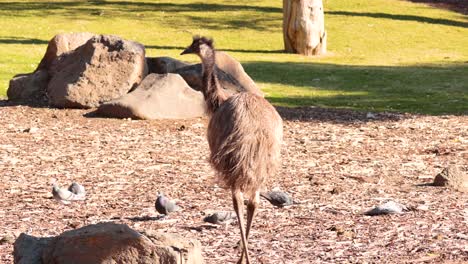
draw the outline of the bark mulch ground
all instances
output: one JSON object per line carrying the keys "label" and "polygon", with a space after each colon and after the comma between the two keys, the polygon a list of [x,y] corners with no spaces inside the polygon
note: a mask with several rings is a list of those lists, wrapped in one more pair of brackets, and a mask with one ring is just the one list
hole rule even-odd
{"label": "bark mulch ground", "polygon": [[[460,263],[468,260],[468,194],[428,185],[437,173],[450,164],[466,166],[468,158],[468,116],[422,116],[406,114],[377,114],[366,119],[366,113],[315,108],[286,109],[279,108],[284,120],[285,143],[282,152],[283,161],[280,172],[269,180],[267,189],[277,187],[291,194],[298,204],[280,210],[262,200],[250,241],[252,258],[258,263],[401,263],[407,262]],[[178,234],[201,241],[206,263],[235,263],[239,253],[236,245],[240,237],[236,223],[220,226],[203,223],[202,218],[211,211],[232,209],[229,192],[217,186],[207,160],[208,149],[205,137],[207,119],[154,121],[107,119],[85,117],[86,110],[65,110],[12,105],[0,101],[0,237],[16,237],[22,232],[37,236],[54,236],[68,230],[104,221],[124,223],[137,230],[154,229]],[[51,183],[55,179],[64,187],[76,180],[87,188],[87,200],[66,206],[51,199]],[[183,209],[161,220],[157,219],[154,204],[157,190],[176,200]],[[392,199],[411,208],[406,214],[386,216],[364,216],[362,212]],[[0,241],[0,263],[11,263],[13,246],[11,240]]]}

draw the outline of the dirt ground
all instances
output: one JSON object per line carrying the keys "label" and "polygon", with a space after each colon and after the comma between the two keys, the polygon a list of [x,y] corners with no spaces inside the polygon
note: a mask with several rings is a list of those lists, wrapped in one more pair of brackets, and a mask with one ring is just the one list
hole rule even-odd
{"label": "dirt ground", "polygon": [[[285,140],[282,152],[283,161],[280,172],[268,182],[267,189],[277,187],[290,193],[298,204],[280,210],[262,200],[250,241],[252,255],[256,263],[401,263],[407,262],[460,263],[468,260],[468,195],[445,188],[427,186],[440,171],[449,164],[468,166],[468,116],[427,116],[388,114],[376,114],[374,119],[367,118],[366,113],[311,108],[279,109],[284,119]],[[232,210],[229,192],[216,186],[213,172],[207,162],[208,149],[205,137],[206,119],[167,121],[120,120],[85,117],[87,110],[64,110],[11,105],[0,100],[0,237],[16,237],[22,232],[37,236],[55,236],[66,230],[106,221],[124,223],[137,230],[159,230],[178,234],[201,241],[206,263],[235,263],[238,257],[236,244],[240,237],[236,222],[222,227],[205,223],[201,220],[209,211]],[[63,187],[74,181],[82,183],[88,191],[87,200],[66,206],[51,199],[51,183],[55,178]],[[182,209],[163,220],[157,220],[154,203],[158,190],[177,200]],[[401,215],[366,217],[363,212],[388,200],[395,200],[413,209]],[[0,263],[12,263],[13,245],[8,239],[0,242]]]}

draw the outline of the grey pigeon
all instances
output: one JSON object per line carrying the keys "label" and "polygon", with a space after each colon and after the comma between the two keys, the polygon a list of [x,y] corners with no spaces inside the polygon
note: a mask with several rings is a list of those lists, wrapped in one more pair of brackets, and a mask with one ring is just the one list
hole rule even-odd
{"label": "grey pigeon", "polygon": [[279,207],[283,207],[288,206],[293,204],[293,199],[287,193],[280,191],[271,191],[266,193],[262,193],[259,195],[269,201],[272,205]]}
{"label": "grey pigeon", "polygon": [[409,211],[407,207],[401,204],[397,203],[393,201],[389,201],[376,207],[364,213],[365,215],[374,216],[378,215],[395,214],[401,214],[405,211]]}
{"label": "grey pigeon", "polygon": [[228,222],[228,221],[236,219],[237,217],[234,211],[221,211],[220,212],[216,212],[207,216],[202,220],[213,224],[220,224]]}
{"label": "grey pigeon", "polygon": [[80,196],[84,197],[86,194],[85,187],[75,182],[74,182],[69,186],[68,190],[77,195]]}
{"label": "grey pigeon", "polygon": [[53,197],[54,199],[64,204],[69,204],[71,201],[84,200],[84,197],[79,195],[77,195],[70,191],[64,188],[60,188],[58,185],[54,184],[53,185],[52,191]]}
{"label": "grey pigeon", "polygon": [[177,211],[180,208],[174,203],[176,202],[172,201],[161,193],[158,193],[158,195],[155,203],[155,207],[158,213],[165,215],[167,215],[171,212]]}

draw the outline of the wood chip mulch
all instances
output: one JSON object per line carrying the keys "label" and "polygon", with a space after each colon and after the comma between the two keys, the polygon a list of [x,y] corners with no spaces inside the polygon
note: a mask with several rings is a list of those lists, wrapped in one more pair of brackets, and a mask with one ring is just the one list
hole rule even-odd
{"label": "wood chip mulch", "polygon": [[[383,113],[371,114],[342,110],[330,110],[310,107],[295,109],[278,108],[284,119],[284,142],[282,167],[277,175],[269,180],[267,189],[277,187],[289,193],[297,203],[288,208],[276,208],[262,200],[250,240],[251,255],[256,263],[462,263],[468,260],[468,194],[429,185],[437,173],[450,164],[459,165],[466,169],[468,164],[468,116],[428,116]],[[22,231],[35,236],[55,236],[67,230],[105,221],[124,223],[137,230],[159,230],[178,234],[201,241],[206,263],[235,263],[239,255],[237,244],[240,237],[236,222],[218,226],[201,221],[209,212],[232,210],[230,193],[217,186],[207,160],[206,119],[150,121],[109,119],[85,117],[89,110],[65,110],[15,105],[2,101],[0,107],[0,263],[13,263],[13,242],[2,237],[16,238]],[[51,183],[54,179],[64,187],[75,181],[83,184],[87,191],[87,200],[63,206],[51,198]],[[176,200],[182,210],[158,220],[154,207],[157,190]],[[367,216],[362,213],[390,199],[412,209],[404,214],[383,216]]]}

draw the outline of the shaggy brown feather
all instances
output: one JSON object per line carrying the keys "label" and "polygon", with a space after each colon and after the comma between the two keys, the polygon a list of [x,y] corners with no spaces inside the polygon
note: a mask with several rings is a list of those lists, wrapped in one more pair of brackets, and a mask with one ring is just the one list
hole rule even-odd
{"label": "shaggy brown feather", "polygon": [[282,120],[277,112],[264,98],[254,94],[245,92],[230,97],[214,112],[209,123],[207,136],[211,152],[210,162],[217,172],[220,179],[224,182],[225,186],[242,191],[247,197],[253,197],[268,177],[274,175],[280,161],[280,150],[282,138]]}

